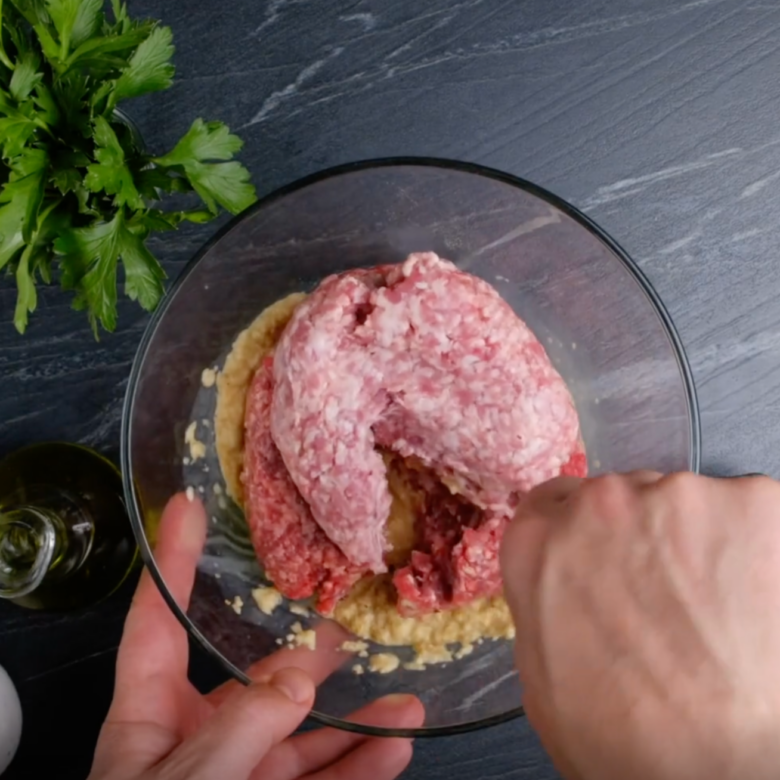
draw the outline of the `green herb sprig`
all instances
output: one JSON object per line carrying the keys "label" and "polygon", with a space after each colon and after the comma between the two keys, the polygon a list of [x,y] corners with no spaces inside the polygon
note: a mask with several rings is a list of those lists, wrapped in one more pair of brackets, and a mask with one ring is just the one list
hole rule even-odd
{"label": "green herb sprig", "polygon": [[[111,20],[103,13],[103,0],[5,0],[0,4],[0,267],[15,277],[18,292],[13,324],[23,333],[37,304],[36,282],[51,284],[53,278],[74,294],[74,308],[85,311],[97,338],[99,327],[111,332],[117,325],[117,279],[121,265],[125,293],[147,310],[154,310],[164,291],[165,273],[145,243],[151,232],[174,229],[183,221],[202,223],[214,218],[222,207],[235,215],[257,199],[248,171],[232,158],[243,144],[224,124],[197,119],[171,151],[159,157],[148,154],[140,145],[131,125],[118,110],[120,101],[169,88],[174,76],[172,30],[153,21],[132,20],[122,0],[111,0]],[[171,193],[192,193],[195,208],[166,211],[163,202]]]}

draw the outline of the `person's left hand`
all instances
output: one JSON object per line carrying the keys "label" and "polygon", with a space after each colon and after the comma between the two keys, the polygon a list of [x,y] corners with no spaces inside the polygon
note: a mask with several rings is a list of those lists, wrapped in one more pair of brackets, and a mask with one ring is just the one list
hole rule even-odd
{"label": "person's left hand", "polygon": [[[283,650],[254,665],[250,674],[255,683],[247,687],[232,681],[204,696],[187,680],[188,642],[186,633],[166,604],[149,574],[145,569],[129,613],[118,655],[114,698],[96,748],[90,780],[305,780],[392,780],[408,765],[413,750],[408,739],[370,737],[328,728],[289,737],[308,714],[314,701],[315,684],[333,670],[317,668],[317,654],[305,649]],[[161,520],[155,558],[168,588],[179,606],[187,608],[206,531],[206,517],[201,503],[177,494],[168,504]],[[410,728],[421,726],[425,716],[420,701],[410,696],[389,696],[374,702],[353,717],[378,726]]]}

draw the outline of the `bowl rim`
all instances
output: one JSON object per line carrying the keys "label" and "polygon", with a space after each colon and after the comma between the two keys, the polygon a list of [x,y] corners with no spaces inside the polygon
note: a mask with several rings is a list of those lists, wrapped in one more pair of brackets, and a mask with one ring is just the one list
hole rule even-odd
{"label": "bowl rim", "polygon": [[[645,293],[665,329],[676,358],[685,388],[689,420],[690,472],[699,473],[701,458],[701,428],[699,406],[692,371],[683,345],[669,312],[645,275],[624,249],[602,228],[588,216],[559,196],[521,177],[472,162],[424,156],[398,156],[361,160],[327,168],[291,182],[274,190],[231,219],[200,247],[173,282],[146,326],[132,363],[122,411],[121,436],[121,466],[125,500],[142,558],[165,601],[187,632],[238,681],[248,685],[252,680],[217,650],[173,598],[163,580],[145,532],[141,510],[131,475],[131,436],[130,423],[133,414],[136,388],[149,345],[171,302],[190,274],[209,250],[244,220],[278,199],[327,179],[364,170],[394,167],[417,167],[445,169],[477,175],[499,181],[529,193],[558,209],[594,235],[608,247]],[[524,708],[519,706],[499,714],[457,725],[391,729],[358,724],[312,710],[308,718],[322,725],[372,736],[417,738],[457,735],[501,724],[524,715]]]}

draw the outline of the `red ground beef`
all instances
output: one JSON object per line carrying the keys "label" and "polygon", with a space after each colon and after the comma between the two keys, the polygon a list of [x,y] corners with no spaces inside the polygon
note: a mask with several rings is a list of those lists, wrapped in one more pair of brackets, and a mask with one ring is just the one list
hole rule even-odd
{"label": "red ground beef", "polygon": [[245,492],[248,523],[254,547],[268,577],[285,596],[294,599],[302,599],[317,595],[319,611],[329,614],[337,602],[366,571],[352,564],[315,523],[308,506],[291,480],[270,433],[270,410],[273,388],[272,359],[268,358],[261,364],[254,377],[247,397],[245,423],[246,436],[244,469],[242,475]]}
{"label": "red ground beef", "polygon": [[501,591],[498,552],[503,532],[523,492],[559,474],[584,476],[587,470],[576,411],[567,389],[537,339],[490,285],[430,253],[419,253],[399,265],[353,271],[326,279],[297,309],[270,359],[257,371],[247,400],[245,482],[249,521],[256,550],[269,576],[282,593],[295,599],[318,593],[320,608],[327,612],[363,573],[385,571],[385,526],[392,502],[378,445],[421,462],[434,477],[426,486],[428,498],[417,522],[417,543],[408,563],[393,573],[401,613],[412,615],[460,605]]}

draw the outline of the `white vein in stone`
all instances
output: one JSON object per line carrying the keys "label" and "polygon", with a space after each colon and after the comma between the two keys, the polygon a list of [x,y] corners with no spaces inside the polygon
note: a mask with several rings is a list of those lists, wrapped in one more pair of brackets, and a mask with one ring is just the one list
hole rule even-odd
{"label": "white vein in stone", "polygon": [[338,20],[345,22],[357,22],[362,24],[364,31],[368,32],[372,30],[377,26],[378,20],[374,14],[365,12],[367,13],[357,13],[340,16]]}
{"label": "white vein in stone", "polygon": [[745,152],[740,148],[731,148],[725,150],[709,154],[702,158],[681,164],[668,167],[636,177],[631,177],[606,185],[599,187],[593,195],[580,204],[581,209],[588,210],[624,198],[629,195],[641,192],[648,186],[687,174],[691,172],[707,168],[720,163],[725,159],[738,156]]}
{"label": "white vein in stone", "polygon": [[288,4],[288,0],[270,0],[265,13],[263,22],[251,33],[251,37],[258,37],[269,27],[275,24],[280,18],[282,9]]}
{"label": "white vein in stone", "polygon": [[764,188],[777,180],[780,176],[780,171],[777,171],[753,182],[744,188],[740,195],[740,199],[750,198],[760,193]]}
{"label": "white vein in stone", "polygon": [[294,81],[279,90],[273,92],[266,98],[258,111],[242,128],[264,122],[272,112],[284,102],[296,96],[303,85],[314,76],[331,60],[338,56],[344,51],[343,47],[335,47],[327,56],[312,63],[300,71]]}

